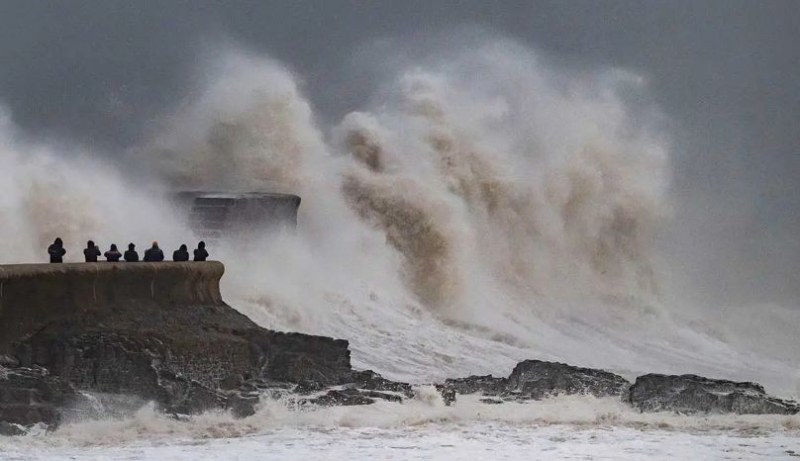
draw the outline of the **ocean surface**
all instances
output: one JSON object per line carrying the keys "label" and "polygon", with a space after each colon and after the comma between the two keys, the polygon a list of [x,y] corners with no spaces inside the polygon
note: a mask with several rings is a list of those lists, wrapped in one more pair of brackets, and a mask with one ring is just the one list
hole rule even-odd
{"label": "ocean surface", "polygon": [[306,459],[311,456],[322,456],[326,459],[739,459],[789,459],[800,454],[800,417],[729,416],[691,417],[662,414],[639,414],[610,399],[602,400],[582,397],[560,398],[528,404],[487,405],[467,396],[451,407],[445,407],[433,390],[422,390],[420,399],[405,404],[379,403],[370,407],[322,409],[294,413],[278,402],[269,402],[253,417],[235,421],[225,414],[207,414],[181,422],[166,418],[146,408],[126,420],[85,422],[65,426],[54,433],[0,439],[0,452],[5,460],[214,460]]}

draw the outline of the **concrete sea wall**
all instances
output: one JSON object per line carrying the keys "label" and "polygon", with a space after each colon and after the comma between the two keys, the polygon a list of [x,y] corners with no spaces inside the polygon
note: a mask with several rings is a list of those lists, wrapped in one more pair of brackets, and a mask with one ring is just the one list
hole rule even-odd
{"label": "concrete sea wall", "polygon": [[220,292],[219,283],[224,271],[223,263],[210,262],[115,263],[27,264],[0,266],[0,353],[7,353],[11,342],[34,332],[43,325],[61,318],[103,313],[138,306],[159,307],[165,309],[194,305],[215,306],[224,305]]}

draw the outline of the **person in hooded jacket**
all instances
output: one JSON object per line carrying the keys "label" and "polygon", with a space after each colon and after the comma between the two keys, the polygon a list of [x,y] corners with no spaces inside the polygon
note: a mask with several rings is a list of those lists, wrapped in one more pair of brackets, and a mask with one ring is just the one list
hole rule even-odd
{"label": "person in hooded jacket", "polygon": [[182,262],[189,261],[189,255],[187,245],[183,244],[178,249],[173,252],[173,261]]}
{"label": "person in hooded jacket", "polygon": [[109,250],[104,253],[105,258],[109,262],[119,262],[122,256],[122,255],[117,248],[116,244],[111,244]]}
{"label": "person in hooded jacket", "polygon": [[85,258],[85,262],[97,262],[98,258],[101,254],[99,249],[91,239],[87,243],[87,247],[83,251]]}
{"label": "person in hooded jacket", "polygon": [[124,254],[124,260],[127,262],[138,262],[139,260],[139,256],[137,252],[135,250],[135,246],[133,243],[129,243],[128,248],[128,249]]}
{"label": "person in hooded jacket", "polygon": [[154,241],[151,247],[145,251],[143,261],[148,262],[159,262],[164,260],[164,256],[163,252],[159,247],[157,241]]}
{"label": "person in hooded jacket", "polygon": [[205,242],[199,241],[198,248],[193,251],[194,255],[193,261],[206,261],[209,254],[205,248]]}
{"label": "person in hooded jacket", "polygon": [[63,243],[60,238],[56,238],[52,244],[48,248],[48,252],[50,259],[50,263],[63,263],[63,257],[67,251],[63,247]]}

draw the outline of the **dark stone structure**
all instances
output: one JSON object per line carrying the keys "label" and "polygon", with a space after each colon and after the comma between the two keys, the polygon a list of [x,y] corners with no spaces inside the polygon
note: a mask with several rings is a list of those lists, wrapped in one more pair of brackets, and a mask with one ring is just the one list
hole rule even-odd
{"label": "dark stone structure", "polygon": [[488,403],[497,403],[501,400],[538,400],[553,396],[578,394],[599,397],[621,397],[626,393],[630,383],[620,376],[601,370],[576,367],[561,363],[536,360],[527,360],[517,364],[508,378],[498,378],[491,376],[474,376],[458,379],[447,379],[440,390],[449,390],[457,394],[471,394],[478,393],[484,396],[493,397]]}
{"label": "dark stone structure", "polygon": [[640,411],[671,411],[684,414],[709,413],[766,414],[797,414],[800,410],[797,403],[779,399],[766,394],[763,386],[753,383],[710,379],[694,375],[685,375],[675,376],[656,374],[649,374],[637,378],[629,393],[629,402]]}
{"label": "dark stone structure", "polygon": [[484,376],[472,376],[464,378],[452,379],[447,379],[442,387],[450,389],[457,394],[467,395],[477,393],[487,396],[498,396],[506,394],[508,382],[507,378],[497,378],[490,375]]}
{"label": "dark stone structure", "polygon": [[674,376],[651,374],[638,377],[633,385],[620,376],[602,370],[576,367],[561,363],[532,360],[527,360],[517,364],[508,379],[489,376],[474,376],[458,379],[449,379],[437,386],[447,404],[454,402],[457,395],[478,394],[487,397],[481,400],[486,403],[500,403],[511,400],[521,401],[542,399],[553,396],[577,394],[619,398],[643,412],[669,411],[684,414],[734,413],[739,414],[798,414],[800,407],[796,402],[784,400],[767,395],[763,387],[754,383],[716,380],[693,375]]}
{"label": "dark stone structure", "polygon": [[576,367],[561,363],[533,360],[527,360],[517,364],[508,379],[507,391],[519,399],[541,399],[549,396],[578,394],[599,397],[618,397],[623,395],[630,385],[628,381],[618,375],[602,370]]}
{"label": "dark stone structure", "polygon": [[301,200],[300,196],[289,194],[260,192],[238,193],[198,191],[186,191],[174,195],[178,206],[188,212],[190,225],[198,238],[210,241],[227,240],[231,242],[247,241],[249,237],[257,237],[276,230],[295,230],[297,223],[297,215]]}

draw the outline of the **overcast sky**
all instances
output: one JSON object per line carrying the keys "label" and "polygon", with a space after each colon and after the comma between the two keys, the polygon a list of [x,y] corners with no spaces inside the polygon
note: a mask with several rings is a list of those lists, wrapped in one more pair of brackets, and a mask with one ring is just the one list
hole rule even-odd
{"label": "overcast sky", "polygon": [[675,195],[678,203],[677,225],[665,239],[674,258],[695,258],[701,248],[704,260],[685,267],[687,279],[703,272],[717,293],[794,303],[800,298],[800,73],[800,2],[794,1],[469,1],[227,1],[223,2],[113,1],[56,2],[7,0],[0,2],[0,102],[10,109],[13,121],[34,139],[65,139],[111,154],[135,143],[158,115],[184,97],[205,47],[214,41],[230,40],[288,63],[305,81],[305,90],[321,116],[335,119],[363,102],[358,95],[343,90],[344,65],[357,51],[379,40],[430,36],[452,28],[475,27],[523,42],[554,58],[583,65],[627,67],[648,76],[654,99],[672,122],[674,142]]}

